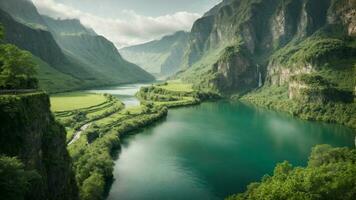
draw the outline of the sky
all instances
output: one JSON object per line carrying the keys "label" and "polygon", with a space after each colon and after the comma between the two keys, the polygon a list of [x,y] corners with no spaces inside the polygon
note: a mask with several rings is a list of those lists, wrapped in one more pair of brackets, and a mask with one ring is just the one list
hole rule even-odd
{"label": "sky", "polygon": [[222,0],[32,0],[40,13],[56,18],[67,19],[75,18],[80,20],[82,24],[93,29],[100,35],[102,35],[110,40],[119,48],[139,44],[160,38],[165,35],[171,34],[179,30],[190,31],[194,21],[201,17],[208,10]]}

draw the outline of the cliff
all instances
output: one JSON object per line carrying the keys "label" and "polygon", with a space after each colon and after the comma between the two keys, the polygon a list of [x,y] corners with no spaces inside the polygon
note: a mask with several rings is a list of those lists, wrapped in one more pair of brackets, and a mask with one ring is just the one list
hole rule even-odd
{"label": "cliff", "polygon": [[[185,52],[185,60],[181,67],[184,71],[176,76],[193,83],[198,87],[217,91],[221,93],[242,93],[258,88],[261,82],[267,85],[280,85],[287,84],[292,76],[300,74],[330,71],[337,71],[336,68],[343,68],[347,79],[353,79],[353,62],[355,55],[355,14],[356,0],[251,0],[230,0],[223,2],[215,7],[194,23],[190,36],[188,47]],[[355,84],[351,83],[340,87],[354,88]],[[240,49],[232,53],[225,54],[230,49]],[[338,84],[345,81],[337,81],[336,78],[328,77]]]}
{"label": "cliff", "polygon": [[43,93],[30,93],[32,94],[12,95],[4,95],[0,96],[0,118],[1,122],[0,133],[0,151],[2,155],[18,157],[24,165],[26,170],[35,170],[40,176],[38,180],[31,182],[30,188],[25,194],[25,199],[52,200],[73,200],[78,199],[78,193],[70,158],[66,149],[65,135],[66,135],[65,129],[55,121],[50,109],[49,97]]}

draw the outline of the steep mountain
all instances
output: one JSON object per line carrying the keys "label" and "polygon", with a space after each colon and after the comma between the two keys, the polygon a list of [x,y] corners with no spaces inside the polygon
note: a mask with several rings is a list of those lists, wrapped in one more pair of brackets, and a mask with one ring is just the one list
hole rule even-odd
{"label": "steep mountain", "polygon": [[[38,78],[43,89],[52,92],[56,92],[98,86],[135,82],[149,81],[154,80],[152,76],[137,66],[122,59],[120,55],[112,43],[101,36],[96,35],[94,31],[82,26],[78,20],[56,20],[40,16],[35,7],[31,1],[23,0],[11,0],[13,1],[0,0],[0,23],[2,23],[6,31],[5,43],[6,41],[32,53],[38,65],[39,71]],[[62,82],[63,85],[59,86]]]}
{"label": "steep mountain", "polygon": [[[38,65],[37,72],[38,70],[38,78],[43,89],[50,91],[60,91],[80,88],[82,86],[86,84],[85,81],[81,80],[74,75],[80,73],[82,79],[92,77],[87,71],[83,69],[85,67],[76,66],[68,60],[52,36],[50,32],[40,29],[34,29],[27,26],[16,21],[9,15],[0,9],[0,23],[5,27],[5,41],[30,52],[34,55],[34,60]],[[62,80],[66,80],[64,84],[56,86],[57,83],[61,83]]]}
{"label": "steep mountain", "polygon": [[[48,95],[43,93],[30,93],[32,94],[10,95],[0,95],[0,117],[2,124],[0,130],[1,175],[22,172],[20,171],[31,172],[30,177],[22,175],[17,183],[10,179],[8,185],[1,185],[1,197],[5,199],[32,199],[45,200],[49,199],[54,200],[74,200],[79,199],[78,191],[70,158],[66,148],[66,133],[64,128],[56,122],[50,110],[50,104]],[[14,165],[10,157],[16,157],[23,165],[24,169],[18,169],[20,164]],[[21,181],[29,178],[30,181],[24,183],[24,188],[10,186],[21,185]],[[16,193],[11,193],[11,191],[19,191]],[[6,198],[10,195],[13,198]]]}
{"label": "steep mountain", "polygon": [[137,66],[124,60],[119,53],[113,43],[112,43],[105,38],[96,34],[94,31],[83,26],[79,21],[74,19],[68,20],[53,19],[48,17],[43,17],[55,39],[65,54],[76,59],[85,65],[89,70],[101,75],[100,76],[104,79],[113,83],[119,83],[140,82],[153,80],[152,76]]}
{"label": "steep mountain", "polygon": [[[181,67],[184,71],[176,76],[192,83],[202,89],[212,90],[222,93],[243,93],[258,88],[263,83],[273,85],[289,84],[290,78],[298,74],[304,74],[319,73],[334,84],[350,91],[355,87],[354,79],[355,37],[355,16],[356,0],[226,0],[195,22],[190,35],[189,46],[186,51],[184,63]],[[329,76],[332,72],[336,76]]]}
{"label": "steep mountain", "polygon": [[47,28],[45,23],[43,19],[42,19],[31,1],[32,0],[0,0],[0,8],[8,13],[10,13],[13,18],[17,21],[33,28],[38,28],[46,30]]}
{"label": "steep mountain", "polygon": [[42,18],[52,33],[60,35],[75,35],[86,34],[95,36],[96,35],[95,31],[82,25],[80,21],[76,19],[59,19],[57,20],[47,16],[43,15],[42,14]]}
{"label": "steep mountain", "polygon": [[189,37],[189,33],[183,31],[179,31],[172,35],[166,36],[159,40],[152,41],[144,44],[127,47],[120,50],[120,52],[124,58],[142,67],[150,73],[157,74],[165,76],[169,76],[177,72],[182,63],[184,52],[187,46]]}

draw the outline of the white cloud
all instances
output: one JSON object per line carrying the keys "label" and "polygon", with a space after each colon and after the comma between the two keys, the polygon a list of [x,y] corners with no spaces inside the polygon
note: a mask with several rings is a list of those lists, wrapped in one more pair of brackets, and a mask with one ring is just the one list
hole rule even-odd
{"label": "white cloud", "polygon": [[200,17],[200,14],[185,12],[179,12],[169,15],[154,17],[141,16],[133,11],[127,10],[122,11],[125,16],[125,20],[120,19],[106,18],[100,17],[90,13],[84,12],[69,6],[56,2],[53,0],[32,0],[41,14],[48,15],[55,18],[68,19],[77,18],[86,26],[94,29],[98,34],[102,35],[115,43],[117,47],[127,46],[141,43],[162,37],[163,36],[181,30],[189,31],[194,21]]}

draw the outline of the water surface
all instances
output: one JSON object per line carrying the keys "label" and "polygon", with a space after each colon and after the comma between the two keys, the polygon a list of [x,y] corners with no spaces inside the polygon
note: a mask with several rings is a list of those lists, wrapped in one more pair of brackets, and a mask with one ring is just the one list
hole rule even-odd
{"label": "water surface", "polygon": [[305,166],[311,149],[316,144],[330,144],[334,146],[347,146],[352,147],[354,142],[352,130],[342,126],[298,120],[287,115],[253,107],[240,103],[233,103],[225,101],[221,101],[195,106],[170,110],[167,119],[142,131],[138,134],[127,137],[123,141],[122,149],[116,162],[114,172],[115,181],[112,185],[108,199],[112,200],[169,199],[221,199],[233,193],[244,191],[248,183],[259,180],[264,174],[273,172],[274,165],[288,159],[292,164]]}
{"label": "water surface", "polygon": [[137,84],[128,84],[116,86],[99,88],[95,89],[89,90],[86,92],[97,93],[103,93],[110,94],[118,98],[127,106],[135,106],[140,104],[139,100],[135,97],[135,95],[139,90],[142,87],[150,85],[149,83],[139,83]]}

